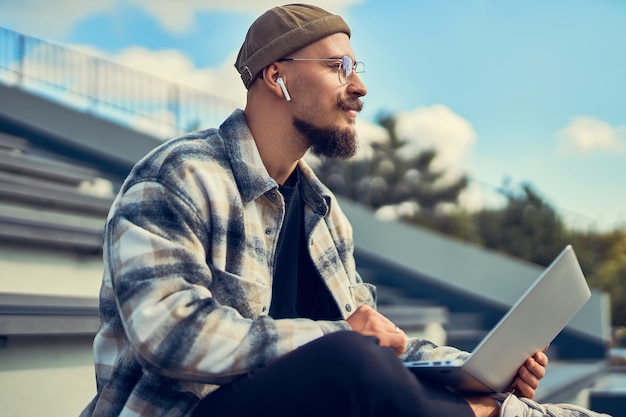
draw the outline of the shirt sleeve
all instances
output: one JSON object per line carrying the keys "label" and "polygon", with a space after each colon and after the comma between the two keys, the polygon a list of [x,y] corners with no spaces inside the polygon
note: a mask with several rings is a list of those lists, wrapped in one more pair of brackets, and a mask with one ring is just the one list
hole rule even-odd
{"label": "shirt sleeve", "polygon": [[464,360],[469,354],[469,353],[450,346],[439,346],[425,339],[413,338],[409,338],[406,351],[399,357],[404,361],[421,361],[444,360]]}
{"label": "shirt sleeve", "polygon": [[[219,303],[211,289],[217,279],[218,269],[207,261],[211,249],[209,235],[220,230],[208,230],[209,223],[203,220],[198,209],[179,192],[167,188],[156,182],[147,181],[133,185],[116,201],[105,230],[105,257],[111,285],[124,330],[139,362],[149,371],[168,377],[200,382],[219,384],[263,366],[280,356],[327,333],[350,329],[346,321],[320,322],[304,319],[274,320],[266,315],[243,317],[241,310]],[[250,282],[248,290],[251,300],[258,296],[255,292],[272,291]],[[232,277],[223,271],[219,271],[221,284],[229,279],[241,279],[245,281],[246,277]]]}
{"label": "shirt sleeve", "polygon": [[367,305],[375,309],[376,307],[376,287],[369,283],[365,283],[362,279],[358,273],[356,273],[356,281],[357,283],[351,286],[351,291],[355,299],[355,303],[357,308],[363,305]]}

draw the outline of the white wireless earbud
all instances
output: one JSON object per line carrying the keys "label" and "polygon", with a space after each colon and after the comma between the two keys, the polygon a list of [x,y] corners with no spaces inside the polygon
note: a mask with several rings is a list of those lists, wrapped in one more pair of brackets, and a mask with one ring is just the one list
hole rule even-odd
{"label": "white wireless earbud", "polygon": [[291,101],[291,98],[288,92],[284,83],[283,79],[279,77],[276,81],[276,82],[280,87],[287,101]]}

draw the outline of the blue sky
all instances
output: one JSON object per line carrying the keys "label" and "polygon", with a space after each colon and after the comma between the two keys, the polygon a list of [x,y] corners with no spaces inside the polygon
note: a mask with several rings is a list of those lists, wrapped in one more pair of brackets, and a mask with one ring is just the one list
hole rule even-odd
{"label": "blue sky", "polygon": [[[479,184],[497,188],[507,177],[513,185],[528,180],[542,196],[574,221],[603,228],[626,225],[626,47],[626,2],[615,0],[438,1],[328,0],[314,3],[342,15],[353,31],[352,44],[358,58],[366,63],[365,81],[369,90],[362,119],[373,123],[382,111],[399,114],[402,133],[414,143],[414,149],[435,146],[440,152],[441,168],[467,173]],[[245,94],[232,63],[249,25],[263,11],[282,2],[255,0],[242,1],[202,0],[58,0],[52,3],[45,0],[0,0],[0,26],[102,55],[117,61],[242,102]]]}

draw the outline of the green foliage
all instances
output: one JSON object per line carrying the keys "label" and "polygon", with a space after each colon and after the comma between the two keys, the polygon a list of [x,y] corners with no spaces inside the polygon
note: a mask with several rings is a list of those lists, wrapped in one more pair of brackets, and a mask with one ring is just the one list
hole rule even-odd
{"label": "green foliage", "polygon": [[611,316],[613,325],[626,325],[626,232],[618,230],[606,233],[586,232],[567,228],[555,210],[539,196],[530,184],[523,184],[521,194],[507,189],[502,192],[507,198],[507,206],[496,210],[483,210],[476,214],[478,238],[474,242],[544,266],[549,264],[565,245],[570,244],[574,247],[581,266],[590,286],[607,292],[611,299]]}
{"label": "green foliage", "polygon": [[433,169],[432,164],[437,154],[435,150],[425,150],[409,158],[400,156],[402,148],[407,145],[407,141],[397,137],[395,129],[395,118],[391,116],[381,116],[379,122],[387,130],[389,141],[372,145],[373,153],[371,159],[361,160],[342,161],[331,159],[323,159],[316,171],[319,177],[336,193],[363,203],[376,209],[386,206],[393,206],[403,203],[412,203],[415,212],[399,214],[401,218],[426,224],[441,222],[438,210],[443,203],[456,203],[459,195],[468,183],[467,177],[462,177],[454,181],[441,181],[445,173]]}
{"label": "green foliage", "polygon": [[606,291],[611,296],[611,314],[613,326],[626,326],[626,230],[616,230],[605,234],[595,233],[572,233],[572,240],[580,260],[583,269],[588,279],[590,286]]}
{"label": "green foliage", "polygon": [[547,266],[562,249],[565,245],[570,244],[574,247],[581,266],[590,286],[607,292],[611,299],[611,316],[613,325],[626,325],[626,232],[618,230],[606,233],[586,232],[567,228],[555,210],[545,201],[539,195],[530,184],[523,184],[521,193],[516,193],[506,188],[503,192],[507,199],[506,207],[494,210],[482,210],[475,215],[477,226],[477,238],[472,241],[486,246],[541,265]]}
{"label": "green foliage", "polygon": [[540,197],[530,184],[523,184],[521,193],[516,193],[510,190],[503,191],[508,201],[507,206],[501,209],[487,209],[479,212],[475,215],[480,237],[478,242],[486,246],[544,266],[548,265],[567,243],[568,239],[567,233],[562,221],[554,209]]}

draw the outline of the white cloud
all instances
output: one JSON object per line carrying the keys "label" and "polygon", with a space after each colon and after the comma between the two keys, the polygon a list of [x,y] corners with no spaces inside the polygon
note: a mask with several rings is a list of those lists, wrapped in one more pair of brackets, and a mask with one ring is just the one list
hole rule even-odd
{"label": "white cloud", "polygon": [[[183,130],[217,125],[237,107],[242,107],[245,103],[246,91],[237,73],[229,62],[234,61],[234,56],[228,57],[225,63],[215,68],[196,68],[187,56],[176,50],[151,51],[141,47],[132,47],[122,50],[118,55],[111,55],[91,46],[75,45],[63,53],[40,45],[30,50],[24,61],[24,84],[75,108],[96,111],[104,117],[133,125],[141,130],[162,137],[172,137],[176,125]],[[98,57],[114,64],[110,65],[89,57]],[[53,51],[56,55],[54,60],[49,57]],[[8,84],[18,80],[5,79]]]}
{"label": "white cloud", "polygon": [[71,31],[77,22],[94,15],[102,13],[113,13],[118,0],[62,0],[58,1],[40,0],[32,0],[12,1],[0,1],[0,26],[5,26],[25,33],[32,36],[47,38],[61,37]]}
{"label": "white cloud", "polygon": [[[477,140],[477,135],[472,126],[467,120],[455,113],[445,105],[437,104],[427,107],[418,107],[411,111],[398,113],[396,117],[396,132],[400,139],[408,142],[401,151],[405,157],[413,156],[424,150],[433,149],[438,152],[431,168],[446,173],[439,183],[443,185],[456,180],[462,175],[467,174],[465,166]],[[459,206],[470,211],[476,211],[485,207],[488,199],[482,186],[472,181],[459,195]],[[420,208],[413,203],[402,204],[397,206],[388,206],[378,210],[377,215],[384,219],[394,219],[404,214],[409,216]],[[379,135],[371,136],[379,140],[386,138],[386,131],[378,126],[378,130],[369,130],[370,135],[377,131]]]}
{"label": "white cloud", "polygon": [[[178,120],[182,125],[189,125],[193,129],[201,127],[215,127],[237,107],[244,108],[246,96],[246,90],[239,76],[232,66],[236,56],[230,56],[221,64],[214,68],[196,68],[191,60],[180,51],[174,50],[151,51],[141,47],[132,47],[122,51],[117,55],[109,57],[115,62],[156,76],[172,82],[172,86],[177,85],[189,87],[181,97],[195,101],[197,109],[190,109],[194,114],[188,114],[188,120]],[[209,101],[205,93],[225,99]],[[202,106],[202,105],[209,106],[210,110]],[[160,114],[165,114],[161,109]]]}
{"label": "white cloud", "polygon": [[[261,13],[275,6],[285,5],[285,1],[267,0],[243,0],[235,1],[213,0],[180,0],[176,2],[169,0],[129,0],[131,4],[141,8],[147,13],[152,16],[167,30],[176,33],[183,33],[194,27],[196,14],[201,12],[218,11]],[[360,2],[360,0],[323,0],[316,1],[316,5],[332,12],[339,13],[346,6]]]}
{"label": "white cloud", "polygon": [[359,142],[359,150],[354,157],[356,159],[367,159],[373,157],[374,153],[371,145],[375,143],[383,143],[388,141],[388,133],[382,126],[368,121],[360,117],[357,119],[355,128]]}
{"label": "white cloud", "polygon": [[470,182],[466,188],[460,193],[459,198],[459,206],[470,212],[476,212],[480,210],[489,206],[488,202],[488,198],[485,194],[485,190],[481,188],[481,185],[474,182]]}
{"label": "white cloud", "polygon": [[[456,211],[460,208],[471,213],[476,212],[487,207],[493,207],[488,204],[486,196],[480,185],[474,182],[470,182],[466,188],[459,193],[458,203],[440,203],[436,209],[442,213],[450,214]],[[376,211],[376,215],[379,219],[387,221],[393,220],[397,220],[403,217],[411,217],[419,213],[420,207],[418,203],[414,201],[405,201],[395,205],[387,205],[380,208]]]}
{"label": "white cloud", "polygon": [[[141,9],[156,20],[167,30],[174,33],[183,33],[193,28],[196,22],[196,15],[203,12],[224,11],[239,13],[254,13],[259,14],[272,7],[285,4],[285,1],[269,0],[237,0],[233,1],[215,0],[181,0],[173,2],[169,0],[26,0],[17,1],[0,0],[0,25],[34,36],[48,39],[53,38],[60,38],[71,32],[77,23],[85,19],[102,13],[109,14],[121,13],[120,6],[124,4],[130,4]],[[359,3],[363,0],[318,0],[315,4],[334,13],[341,13],[347,6]]]}
{"label": "white cloud", "polygon": [[118,54],[110,55],[88,46],[73,45],[72,48],[116,63],[126,67],[146,73],[177,85],[188,87],[190,92],[194,92],[200,95],[207,93],[223,99],[225,105],[232,108],[245,106],[246,90],[239,76],[231,64],[235,59],[235,54],[226,58],[224,62],[215,68],[197,68],[189,57],[177,50],[173,49],[154,51],[141,47],[134,46],[123,50]]}
{"label": "white cloud", "polygon": [[626,125],[615,127],[604,121],[587,116],[573,117],[568,126],[558,132],[557,135],[560,139],[559,150],[565,153],[587,154],[599,151],[620,152],[626,152]]}
{"label": "white cloud", "polygon": [[356,119],[356,124],[355,129],[356,129],[359,140],[362,144],[383,143],[387,141],[389,137],[387,130],[378,124],[372,123],[360,117]]}
{"label": "white cloud", "polygon": [[472,126],[467,120],[455,113],[445,105],[436,104],[429,107],[419,107],[409,112],[398,113],[397,117],[396,132],[400,139],[408,141],[403,150],[404,156],[411,156],[428,149],[433,149],[437,151],[437,155],[433,163],[433,168],[438,171],[455,170],[462,168],[468,158],[477,139],[477,136]]}
{"label": "white cloud", "polygon": [[152,51],[142,47],[132,47],[123,50],[118,54],[111,57],[113,61],[125,66],[146,72],[166,80],[215,95],[231,101],[237,105],[241,106],[245,103],[246,91],[240,78],[232,64],[235,60],[235,55],[227,57],[225,62],[214,68],[196,68],[189,57],[177,50],[168,50]]}

